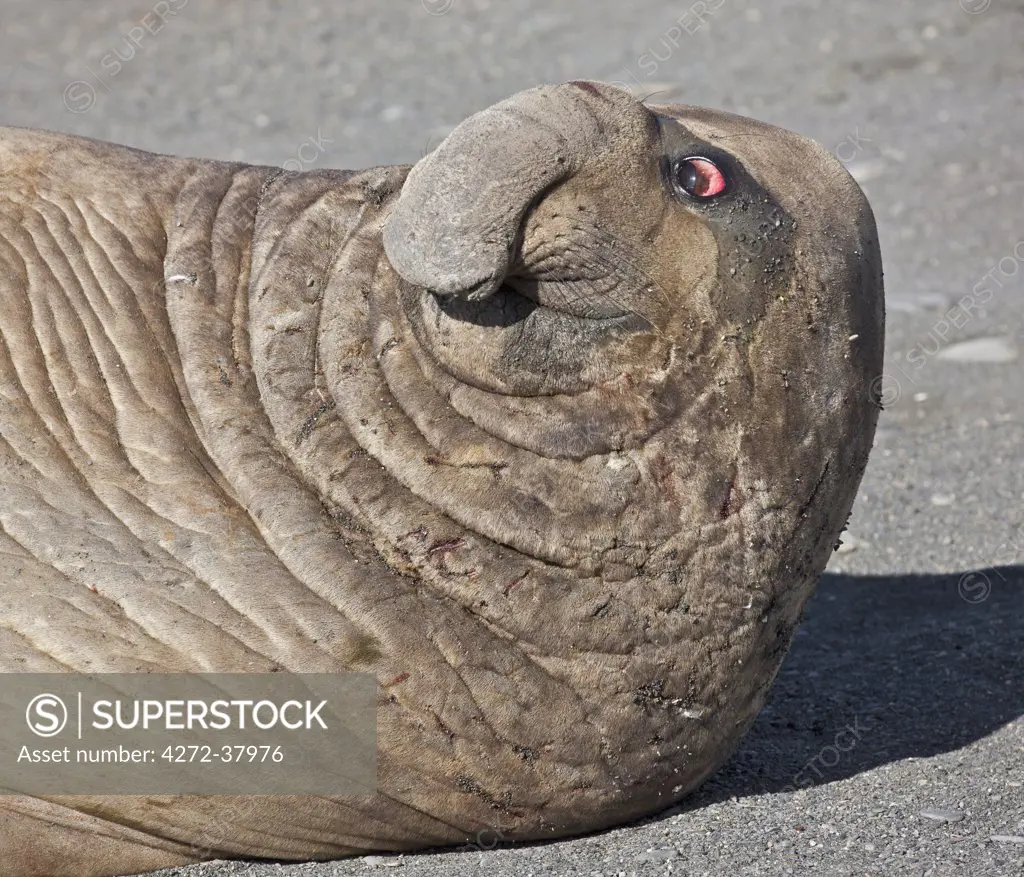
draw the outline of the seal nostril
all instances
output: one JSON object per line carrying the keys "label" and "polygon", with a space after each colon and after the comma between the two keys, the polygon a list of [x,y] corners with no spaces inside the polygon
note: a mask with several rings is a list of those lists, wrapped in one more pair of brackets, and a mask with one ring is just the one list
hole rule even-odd
{"label": "seal nostril", "polygon": [[726,188],[726,181],[723,173],[711,160],[701,157],[689,157],[675,163],[672,170],[672,175],[675,185],[689,196],[697,198],[711,198],[723,192]]}

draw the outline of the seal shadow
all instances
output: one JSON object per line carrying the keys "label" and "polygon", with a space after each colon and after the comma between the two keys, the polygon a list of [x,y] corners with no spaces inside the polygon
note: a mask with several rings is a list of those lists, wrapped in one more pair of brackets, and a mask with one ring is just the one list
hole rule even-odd
{"label": "seal shadow", "polygon": [[1024,650],[1020,645],[1024,624],[1024,565],[945,575],[856,576],[824,574],[764,708],[730,760],[698,790],[671,811],[687,811],[726,799],[826,784],[910,757],[924,758],[959,749],[1024,715]]}

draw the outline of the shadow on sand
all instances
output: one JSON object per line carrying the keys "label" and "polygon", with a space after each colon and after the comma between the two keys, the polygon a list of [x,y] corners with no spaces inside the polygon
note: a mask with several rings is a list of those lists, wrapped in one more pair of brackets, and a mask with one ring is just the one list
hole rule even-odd
{"label": "shadow on sand", "polygon": [[770,695],[769,702],[730,761],[677,809],[690,810],[725,798],[825,784],[910,757],[927,757],[961,748],[1024,715],[1024,566],[1011,566],[947,575],[853,576],[824,574]]}

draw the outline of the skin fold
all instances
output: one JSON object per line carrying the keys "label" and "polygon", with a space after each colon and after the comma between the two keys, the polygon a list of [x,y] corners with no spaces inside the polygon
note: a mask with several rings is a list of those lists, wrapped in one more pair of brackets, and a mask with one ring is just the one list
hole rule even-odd
{"label": "skin fold", "polygon": [[[308,173],[160,156],[38,130],[0,129],[0,672],[368,671],[380,680],[378,794],[360,797],[0,797],[0,875],[114,875],[226,856],[300,860],[463,843],[497,826],[508,840],[549,839],[613,825],[666,808],[694,789],[727,757],[759,711],[801,614],[849,513],[874,436],[884,327],[881,264],[873,216],[860,190],[834,157],[806,138],[751,120],[696,107],[648,107],[613,87],[587,82],[533,88],[470,118],[417,166]],[[698,154],[724,168],[728,189],[714,199],[692,199],[673,184],[673,161]]]}

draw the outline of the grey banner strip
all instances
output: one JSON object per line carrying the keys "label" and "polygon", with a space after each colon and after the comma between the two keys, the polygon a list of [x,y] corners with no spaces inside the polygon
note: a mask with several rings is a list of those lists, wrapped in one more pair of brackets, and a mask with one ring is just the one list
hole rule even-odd
{"label": "grey banner strip", "polygon": [[61,795],[367,795],[375,792],[377,747],[376,731],[377,681],[369,674],[25,674],[0,674],[0,794]]}

